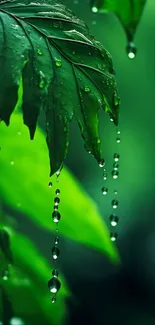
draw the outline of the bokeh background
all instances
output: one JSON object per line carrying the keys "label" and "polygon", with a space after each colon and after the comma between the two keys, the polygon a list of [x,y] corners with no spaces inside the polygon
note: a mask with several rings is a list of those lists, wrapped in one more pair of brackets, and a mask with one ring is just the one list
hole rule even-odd
{"label": "bokeh background", "polygon": [[[154,176],[155,170],[154,163],[155,159],[154,148],[155,129],[154,125],[155,113],[154,109],[155,91],[155,0],[148,0],[135,36],[135,43],[137,47],[137,56],[133,61],[128,58],[125,50],[126,44],[126,35],[117,18],[112,14],[93,14],[90,9],[89,1],[79,0],[67,0],[63,2],[80,18],[85,21],[94,35],[112,55],[115,68],[121,103],[120,121],[121,143],[116,144],[116,129],[105,113],[100,112],[100,130],[102,141],[103,154],[106,161],[108,176],[107,184],[108,188],[108,195],[103,197],[101,189],[104,184],[101,170],[92,157],[85,152],[79,129],[73,120],[71,129],[69,152],[65,163],[83,186],[88,194],[94,199],[100,210],[103,219],[109,227],[109,216],[112,210],[111,203],[113,190],[117,187],[119,204],[118,213],[120,220],[117,230],[118,234],[117,246],[121,257],[121,265],[114,265],[105,256],[97,251],[79,244],[63,237],[61,239],[61,257],[59,263],[60,270],[64,276],[73,295],[66,303],[68,307],[70,316],[67,321],[66,325],[88,324],[93,325],[155,325],[155,210],[154,203],[155,181]],[[50,261],[51,257],[48,248],[51,242],[51,235],[35,225],[23,215],[19,224],[20,230],[29,236],[36,244],[46,258]],[[118,180],[113,180],[111,176],[114,152],[120,152],[120,174]],[[40,117],[40,124],[42,127],[44,123]],[[19,215],[13,215],[17,220]]]}

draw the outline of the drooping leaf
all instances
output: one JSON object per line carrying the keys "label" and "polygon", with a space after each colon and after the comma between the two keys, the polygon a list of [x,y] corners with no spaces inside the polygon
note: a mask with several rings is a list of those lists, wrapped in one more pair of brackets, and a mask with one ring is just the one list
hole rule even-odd
{"label": "drooping leaf", "polygon": [[112,12],[116,14],[122,25],[125,30],[127,37],[128,41],[131,42],[133,41],[134,35],[142,14],[146,1],[147,0],[95,0],[91,0],[91,7],[93,12],[99,12],[103,13],[108,12]]}
{"label": "drooping leaf", "polygon": [[21,83],[21,99],[24,121],[29,128],[31,137],[33,139],[36,127],[37,118],[41,109],[44,109],[46,117],[47,133],[47,142],[50,156],[51,174],[55,172],[60,168],[67,153],[69,142],[69,126],[73,115],[76,117],[83,137],[85,141],[85,148],[89,150],[99,163],[102,159],[98,126],[98,112],[101,107],[112,116],[115,124],[118,123],[119,98],[118,98],[111,56],[91,35],[86,25],[78,19],[63,5],[43,0],[39,2],[35,1],[26,0],[21,3],[16,0],[0,2],[0,92],[0,118],[9,124],[10,116],[17,103],[19,93],[18,90]]}
{"label": "drooping leaf", "polygon": [[30,240],[25,236],[18,232],[13,231],[11,228],[5,228],[9,231],[11,242],[11,248],[13,253],[14,263],[9,270],[9,277],[7,281],[0,279],[0,284],[5,290],[14,312],[15,316],[19,317],[25,321],[25,324],[30,324],[39,325],[46,324],[48,325],[53,324],[58,325],[62,324],[64,320],[67,316],[67,312],[65,302],[65,297],[69,296],[69,292],[61,276],[59,277],[62,285],[57,297],[57,302],[54,306],[51,302],[51,295],[48,290],[47,285],[48,281],[51,276],[52,268]]}
{"label": "drooping leaf", "polygon": [[[1,138],[0,169],[2,172],[0,179],[0,194],[2,202],[9,205],[14,209],[25,214],[40,226],[52,231],[56,229],[52,219],[52,211],[53,211],[55,191],[57,184],[54,175],[51,179],[53,184],[53,188],[48,187],[49,179],[46,172],[48,164],[47,150],[43,134],[38,127],[34,141],[29,141],[27,134],[27,129],[21,122],[21,116],[13,113],[11,125],[9,131],[2,121],[0,127]],[[95,204],[90,198],[72,174],[64,167],[60,177],[59,187],[61,192],[60,199],[61,199],[60,206],[61,220],[59,229],[62,234],[78,242],[92,247],[104,252],[114,261],[118,261],[118,254],[116,249],[109,238],[109,233]]]}

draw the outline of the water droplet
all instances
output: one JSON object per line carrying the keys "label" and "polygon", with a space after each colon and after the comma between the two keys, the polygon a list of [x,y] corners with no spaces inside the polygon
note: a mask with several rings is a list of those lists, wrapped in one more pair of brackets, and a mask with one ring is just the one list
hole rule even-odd
{"label": "water droplet", "polygon": [[117,195],[118,193],[118,191],[116,190],[114,190],[114,194]]}
{"label": "water droplet", "polygon": [[118,200],[112,200],[112,205],[113,209],[116,209],[118,206]]}
{"label": "water droplet", "polygon": [[107,178],[107,174],[105,170],[103,174],[103,179],[106,180]]}
{"label": "water droplet", "polygon": [[55,268],[52,272],[52,274],[54,277],[58,277],[59,274],[57,270]]}
{"label": "water droplet", "polygon": [[118,216],[114,215],[111,215],[110,217],[110,221],[111,225],[115,227],[118,223],[119,219]]}
{"label": "water droplet", "polygon": [[114,155],[114,161],[117,162],[119,161],[120,155],[116,153]]}
{"label": "water droplet", "polygon": [[116,162],[113,163],[113,168],[114,170],[118,170],[119,166],[120,165]]}
{"label": "water droplet", "polygon": [[59,243],[59,237],[55,237],[55,245],[58,245]]}
{"label": "water droplet", "polygon": [[3,272],[2,279],[5,281],[7,281],[9,277],[9,272],[10,271],[6,270]]}
{"label": "water droplet", "polygon": [[106,195],[108,191],[109,190],[105,187],[103,187],[102,190],[103,195]]}
{"label": "water droplet", "polygon": [[52,182],[49,182],[48,186],[51,188],[52,186]]}
{"label": "water droplet", "polygon": [[116,140],[117,143],[120,143],[121,140],[120,137],[117,137]]}
{"label": "water droplet", "polygon": [[10,324],[11,325],[24,325],[24,324],[23,320],[17,317],[13,317],[12,319],[11,317]]}
{"label": "water droplet", "polygon": [[111,241],[116,241],[117,235],[117,233],[115,232],[111,232],[110,235]]}
{"label": "water droplet", "polygon": [[56,197],[54,200],[56,206],[57,205],[60,203],[60,198]]}
{"label": "water droplet", "polygon": [[99,167],[102,167],[100,168],[104,167],[105,163],[105,159],[104,161],[103,157],[99,163]]}
{"label": "water droplet", "polygon": [[118,129],[117,132],[118,136],[120,133],[120,129]]}
{"label": "water droplet", "polygon": [[59,222],[61,217],[60,213],[58,211],[54,211],[52,214],[53,220],[55,223]]}
{"label": "water droplet", "polygon": [[52,298],[52,303],[55,303],[56,301],[56,297],[54,295]]}
{"label": "water droplet", "polygon": [[95,6],[92,7],[92,12],[95,13],[99,12],[98,11],[98,8]]}
{"label": "water droplet", "polygon": [[113,179],[117,179],[119,175],[119,172],[117,170],[113,170],[112,173],[112,175]]}
{"label": "water droplet", "polygon": [[56,59],[55,64],[57,67],[61,67],[62,65],[62,61],[61,60],[57,60]]}
{"label": "water droplet", "polygon": [[58,195],[60,194],[60,190],[58,189],[56,189],[55,194]]}
{"label": "water droplet", "polygon": [[126,50],[127,54],[130,59],[134,59],[136,55],[137,51],[135,44],[133,42],[129,42],[129,43],[126,48]]}
{"label": "water droplet", "polygon": [[55,246],[54,246],[52,250],[52,255],[54,260],[56,260],[58,257],[60,253],[59,249]]}
{"label": "water droplet", "polygon": [[39,71],[40,77],[40,81],[39,86],[42,90],[45,86],[45,83],[46,79],[45,78],[45,74],[41,71]]}
{"label": "water droplet", "polygon": [[58,210],[58,205],[54,205],[54,210]]}
{"label": "water droplet", "polygon": [[37,51],[37,54],[41,56],[42,54],[41,50],[39,48]]}
{"label": "water droplet", "polygon": [[59,290],[61,286],[61,284],[59,280],[56,278],[54,277],[48,281],[48,285],[50,292],[55,293],[57,293]]}
{"label": "water droplet", "polygon": [[85,92],[89,93],[91,90],[87,85],[84,89],[85,91]]}

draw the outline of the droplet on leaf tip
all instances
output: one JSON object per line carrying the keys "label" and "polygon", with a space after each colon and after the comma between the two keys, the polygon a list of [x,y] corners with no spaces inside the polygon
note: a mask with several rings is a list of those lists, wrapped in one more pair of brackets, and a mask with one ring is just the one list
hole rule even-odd
{"label": "droplet on leaf tip", "polygon": [[130,59],[134,59],[136,55],[137,51],[137,49],[134,43],[133,42],[129,42],[126,48],[126,50],[127,54]]}

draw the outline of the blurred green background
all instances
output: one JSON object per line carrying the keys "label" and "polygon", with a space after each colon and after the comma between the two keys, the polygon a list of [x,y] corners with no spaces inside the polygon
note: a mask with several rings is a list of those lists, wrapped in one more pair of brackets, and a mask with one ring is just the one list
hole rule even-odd
{"label": "blurred green background", "polygon": [[[63,2],[78,16],[86,22],[92,32],[96,37],[112,55],[117,75],[117,80],[121,101],[120,125],[121,135],[121,144],[116,143],[116,130],[106,114],[100,111],[100,128],[103,152],[109,177],[107,181],[109,192],[106,198],[102,196],[101,189],[103,185],[102,172],[98,167],[95,160],[85,152],[82,139],[78,128],[75,122],[72,123],[71,129],[69,153],[66,160],[66,164],[82,185],[87,193],[94,199],[101,213],[103,220],[108,224],[108,219],[111,212],[111,202],[113,190],[117,187],[119,204],[118,213],[120,220],[117,230],[118,234],[117,244],[121,258],[121,264],[115,264],[105,257],[101,251],[100,246],[101,240],[95,227],[92,247],[83,246],[85,240],[81,240],[81,244],[76,241],[72,241],[73,233],[76,229],[76,220],[74,229],[70,233],[69,238],[61,236],[60,247],[61,255],[59,261],[59,267],[71,292],[72,296],[68,293],[65,305],[69,315],[65,324],[114,325],[155,325],[155,223],[154,192],[155,188],[154,173],[154,144],[155,130],[154,126],[155,78],[155,4],[154,0],[148,0],[135,36],[135,41],[137,48],[137,57],[133,61],[128,59],[125,51],[126,43],[126,37],[123,29],[114,14],[93,14],[90,10],[89,1],[74,1],[68,0]],[[31,219],[13,209],[9,199],[10,206],[4,205],[3,210],[20,222],[17,229],[28,235],[51,264],[51,258],[50,247],[52,247],[54,234],[40,227],[41,223],[37,226]],[[120,176],[118,180],[113,180],[111,176],[113,154],[119,150],[120,155]],[[10,192],[17,186],[18,180],[9,178]],[[71,213],[66,209],[68,228],[71,221],[71,228],[74,224]],[[81,228],[81,233],[85,233],[83,220],[85,215],[81,204]],[[74,212],[79,202],[75,196],[74,205]],[[41,116],[40,125],[45,125]],[[45,187],[48,183],[48,176],[45,180]],[[56,308],[62,310],[59,302]],[[27,182],[23,175],[22,183]],[[68,190],[67,177],[66,179],[66,191]],[[69,198],[64,204],[68,207]],[[40,196],[35,187],[36,196]],[[53,306],[51,306],[51,313],[53,313]],[[47,205],[50,205],[47,196]],[[80,229],[80,220],[77,228]],[[32,260],[32,269],[35,262]],[[65,191],[65,179],[63,185]],[[94,249],[96,246],[100,251]],[[31,324],[35,324],[34,320]]]}

